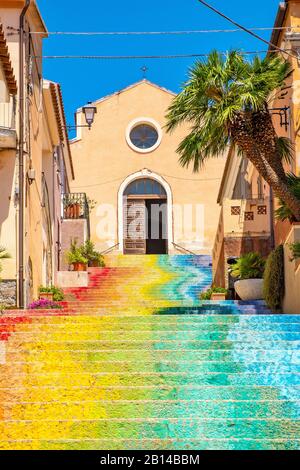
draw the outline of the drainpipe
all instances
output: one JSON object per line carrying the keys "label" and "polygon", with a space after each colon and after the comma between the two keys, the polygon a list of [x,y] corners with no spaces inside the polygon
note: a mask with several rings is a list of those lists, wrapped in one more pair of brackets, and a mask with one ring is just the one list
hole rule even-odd
{"label": "drainpipe", "polygon": [[19,39],[19,114],[19,287],[19,307],[24,309],[24,234],[24,112],[25,108],[24,103],[24,37],[25,16],[30,5],[31,0],[26,0],[25,5],[20,16]]}

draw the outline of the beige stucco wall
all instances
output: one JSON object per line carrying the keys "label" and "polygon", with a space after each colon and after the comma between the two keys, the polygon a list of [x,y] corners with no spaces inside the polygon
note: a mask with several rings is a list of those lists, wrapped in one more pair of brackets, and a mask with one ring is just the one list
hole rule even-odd
{"label": "beige stucco wall", "polygon": [[[91,230],[92,238],[99,250],[104,250],[118,242],[118,192],[121,184],[128,176],[146,168],[162,177],[171,188],[173,203],[177,207],[173,212],[173,220],[174,242],[197,252],[211,253],[219,217],[220,210],[216,200],[225,162],[224,158],[211,159],[199,173],[193,174],[192,169],[183,169],[179,164],[176,150],[180,142],[188,134],[188,128],[184,126],[176,130],[172,135],[166,134],[164,127],[166,122],[165,115],[174,95],[146,81],[142,82],[97,103],[97,115],[91,130],[84,129],[79,131],[82,137],[73,142],[71,146],[75,170],[75,180],[71,188],[72,192],[86,192],[89,197],[97,202],[97,206],[91,213]],[[161,126],[163,134],[160,146],[151,153],[142,154],[133,150],[127,143],[125,136],[128,123],[138,118],[152,118]],[[196,233],[195,217],[193,227],[183,234],[180,228],[181,224],[180,216],[176,215],[178,208],[188,204],[204,206],[204,243],[201,249],[201,233]],[[101,210],[97,207],[102,204],[112,205],[113,230],[111,234],[105,235],[101,229]],[[82,115],[78,115],[78,122],[84,122]]]}
{"label": "beige stucco wall", "polygon": [[[54,151],[58,146],[65,147],[66,173],[66,178],[70,177],[70,165],[66,142],[60,142],[56,109],[49,90],[46,97],[43,89],[42,70],[42,60],[33,58],[29,88],[27,81],[29,73],[29,41],[26,41],[24,48],[25,56],[25,66],[24,75],[26,79],[24,88],[25,94],[26,110],[24,118],[25,131],[24,144],[25,208],[24,253],[26,303],[37,297],[39,285],[56,281],[56,270],[58,263],[58,253],[59,245],[58,241],[61,210],[60,193],[61,189],[58,171],[58,162],[54,157]],[[0,210],[0,245],[5,246],[13,258],[3,263],[4,269],[1,274],[3,280],[16,279],[18,275],[18,260],[17,251],[18,229],[18,200],[14,198],[14,190],[19,187],[18,178],[18,154],[15,149],[8,152],[0,151],[0,181],[1,187]],[[16,79],[19,83],[19,34],[7,35],[7,26],[18,28],[21,10],[24,2],[8,2],[0,0],[0,16],[6,35],[9,52]],[[30,24],[31,30],[38,31],[44,30],[39,16],[33,3],[25,18]],[[43,173],[47,183],[49,195],[50,217],[50,224],[45,215],[45,210],[43,198]],[[31,40],[31,48],[37,56],[42,56],[42,35],[32,35]],[[45,252],[52,256],[52,278],[46,275]],[[29,169],[35,169],[35,179],[30,185],[26,175]],[[17,109],[16,116],[16,128],[18,133],[18,120],[19,114]],[[50,229],[52,237],[46,236]],[[16,8],[9,8],[13,3]]]}
{"label": "beige stucco wall", "polygon": [[284,256],[285,278],[285,296],[283,304],[283,312],[289,314],[300,314],[300,266],[299,261],[296,260],[291,262],[291,252],[288,244],[300,241],[300,224],[293,226],[288,237],[284,246]]}
{"label": "beige stucco wall", "polygon": [[16,260],[17,248],[16,237],[17,217],[18,211],[15,202],[15,180],[16,176],[15,159],[15,152],[12,150],[0,151],[0,185],[1,189],[0,212],[0,246],[5,247],[11,256],[11,258],[2,262],[1,278],[6,279],[16,279],[17,275]]}

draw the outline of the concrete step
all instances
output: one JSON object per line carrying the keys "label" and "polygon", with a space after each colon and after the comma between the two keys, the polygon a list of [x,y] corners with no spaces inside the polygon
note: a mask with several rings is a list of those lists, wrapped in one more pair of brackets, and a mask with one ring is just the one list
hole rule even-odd
{"label": "concrete step", "polygon": [[2,440],[15,439],[37,439],[41,440],[62,439],[67,432],[77,439],[95,439],[113,437],[118,439],[131,437],[136,439],[145,436],[154,439],[180,438],[185,439],[207,439],[211,438],[218,439],[257,439],[261,437],[265,439],[282,439],[299,440],[300,421],[296,420],[270,418],[266,419],[240,418],[229,419],[217,418],[201,418],[197,419],[175,418],[158,418],[147,420],[140,418],[95,419],[91,420],[70,420],[66,419],[41,421],[37,420],[27,421],[9,421],[5,420],[0,423],[0,434]]}
{"label": "concrete step", "polygon": [[102,418],[114,420],[126,415],[132,419],[142,419],[147,420],[161,418],[163,409],[163,418],[180,419],[191,419],[198,416],[202,419],[212,419],[222,416],[222,419],[235,419],[238,415],[239,419],[283,419],[300,419],[300,402],[293,402],[281,400],[263,401],[220,401],[183,400],[159,401],[155,400],[145,401],[100,401],[73,401],[57,403],[48,403],[42,402],[34,403],[22,402],[18,403],[4,402],[2,406],[4,419],[9,416],[9,420],[33,420],[41,422],[51,420],[61,421],[62,416],[64,420],[92,420]]}
{"label": "concrete step", "polygon": [[0,449],[15,450],[37,450],[42,449],[47,450],[92,450],[107,449],[124,451],[124,449],[144,450],[185,450],[189,451],[210,450],[291,450],[298,450],[300,446],[300,439],[278,438],[271,438],[267,439],[263,438],[224,438],[216,439],[212,438],[198,439],[191,438],[185,439],[176,438],[174,439],[153,439],[145,438],[137,439],[133,438],[129,439],[116,438],[96,439],[77,439],[63,439],[47,440],[43,439],[27,440],[4,440],[0,441]]}

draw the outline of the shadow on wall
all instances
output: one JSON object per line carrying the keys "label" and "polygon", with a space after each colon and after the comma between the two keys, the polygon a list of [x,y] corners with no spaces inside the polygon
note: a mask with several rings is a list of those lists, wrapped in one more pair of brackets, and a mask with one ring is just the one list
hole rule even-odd
{"label": "shadow on wall", "polygon": [[[0,245],[5,245],[3,238],[3,225],[7,220],[9,216],[9,212],[11,203],[11,199],[13,196],[14,181],[15,161],[15,153],[7,151],[0,152],[0,177],[1,185],[0,208]],[[12,237],[13,233],[8,236]]]}

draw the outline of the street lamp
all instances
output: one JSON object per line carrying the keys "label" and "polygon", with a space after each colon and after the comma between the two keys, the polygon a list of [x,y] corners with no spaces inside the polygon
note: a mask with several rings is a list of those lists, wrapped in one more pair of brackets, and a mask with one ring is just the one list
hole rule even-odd
{"label": "street lamp", "polygon": [[95,115],[97,112],[97,108],[94,106],[93,106],[91,102],[88,102],[88,104],[82,108],[83,113],[84,113],[87,125],[90,130],[91,128],[91,127],[94,121]]}

